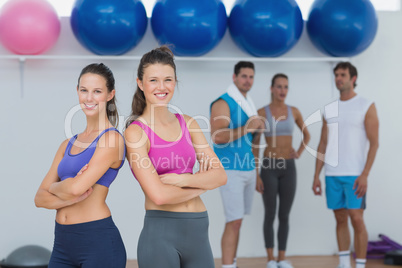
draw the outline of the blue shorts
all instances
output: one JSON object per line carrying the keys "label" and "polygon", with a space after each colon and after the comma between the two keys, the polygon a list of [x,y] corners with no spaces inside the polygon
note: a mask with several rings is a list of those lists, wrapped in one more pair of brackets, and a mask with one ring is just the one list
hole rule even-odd
{"label": "blue shorts", "polygon": [[366,195],[358,199],[355,193],[356,189],[353,189],[354,184],[358,176],[325,176],[326,186],[326,191],[327,205],[329,209],[337,210],[338,209],[366,209]]}

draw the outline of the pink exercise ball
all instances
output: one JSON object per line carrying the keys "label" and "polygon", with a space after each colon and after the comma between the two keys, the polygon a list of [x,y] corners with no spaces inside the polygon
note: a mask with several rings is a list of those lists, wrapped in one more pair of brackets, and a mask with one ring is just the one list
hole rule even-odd
{"label": "pink exercise ball", "polygon": [[0,10],[0,41],[4,46],[15,54],[28,55],[37,55],[43,53],[54,45],[58,38],[60,33],[60,20],[53,6],[45,0],[8,0]]}

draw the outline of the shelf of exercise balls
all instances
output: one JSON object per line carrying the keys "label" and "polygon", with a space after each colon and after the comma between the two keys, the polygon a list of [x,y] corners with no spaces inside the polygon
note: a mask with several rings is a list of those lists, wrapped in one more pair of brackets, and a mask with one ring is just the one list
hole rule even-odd
{"label": "shelf of exercise balls", "polygon": [[[26,60],[128,60],[139,61],[141,58],[141,56],[109,56],[87,55],[0,55],[0,59],[9,59],[13,60],[15,59],[19,60],[20,70],[20,87],[21,99],[24,95],[24,69]],[[260,62],[327,62],[333,64],[340,61],[349,61],[349,58],[337,57],[267,57],[180,57],[176,56],[175,59],[177,61],[218,61],[222,62],[226,61],[231,62],[245,61]]]}
{"label": "shelf of exercise balls", "polygon": [[[185,57],[175,56],[175,61],[221,61],[219,62],[227,61],[234,62],[241,61],[264,62],[330,62],[349,61],[351,58],[343,57]],[[25,62],[27,60],[94,60],[140,60],[142,56],[109,56],[87,55],[0,55],[0,59],[17,59],[21,62]]]}

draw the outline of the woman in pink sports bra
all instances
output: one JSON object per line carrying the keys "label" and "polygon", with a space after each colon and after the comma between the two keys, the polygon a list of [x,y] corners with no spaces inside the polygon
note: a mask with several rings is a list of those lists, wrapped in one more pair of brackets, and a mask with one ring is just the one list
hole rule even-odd
{"label": "woman in pink sports bra", "polygon": [[78,79],[77,92],[80,106],[86,117],[87,123],[85,130],[72,138],[64,141],[60,146],[49,170],[42,182],[35,196],[35,206],[57,210],[56,216],[54,245],[48,268],[77,268],[81,267],[92,268],[124,268],[127,262],[125,248],[119,232],[112,219],[106,200],[110,186],[124,162],[125,148],[124,139],[115,127],[118,125],[118,116],[115,101],[114,77],[112,71],[102,63],[98,64],[94,63],[84,67]]}
{"label": "woman in pink sports bra", "polygon": [[[206,208],[199,195],[216,188],[226,183],[227,177],[222,165],[208,143],[195,120],[189,116],[171,113],[168,108],[176,87],[176,68],[173,54],[168,47],[162,46],[147,53],[143,56],[138,67],[137,82],[137,89],[133,99],[131,116],[124,134],[127,146],[127,158],[133,173],[140,185],[145,195],[145,206],[146,212],[143,229],[139,238],[137,253],[139,268],[153,268],[157,267],[172,268],[211,268],[215,266],[208,238],[208,216]],[[193,167],[196,160],[200,162],[200,170],[193,175]]]}

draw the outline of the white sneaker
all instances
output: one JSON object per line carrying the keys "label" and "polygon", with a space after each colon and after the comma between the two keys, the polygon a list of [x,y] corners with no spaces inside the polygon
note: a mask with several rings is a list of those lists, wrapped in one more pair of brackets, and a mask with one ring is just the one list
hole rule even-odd
{"label": "white sneaker", "polygon": [[293,268],[293,267],[289,261],[284,260],[279,262],[278,263],[278,268]]}
{"label": "white sneaker", "polygon": [[272,260],[268,262],[266,268],[278,268],[277,262],[274,260]]}

